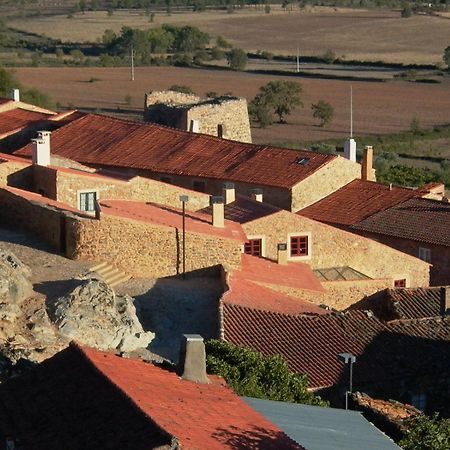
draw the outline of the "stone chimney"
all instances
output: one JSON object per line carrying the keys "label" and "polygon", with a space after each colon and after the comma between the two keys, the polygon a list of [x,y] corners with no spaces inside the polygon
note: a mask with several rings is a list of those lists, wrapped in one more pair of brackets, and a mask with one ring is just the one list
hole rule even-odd
{"label": "stone chimney", "polygon": [[373,150],[372,146],[365,146],[363,154],[363,158],[361,164],[361,179],[363,180],[370,181],[374,181],[373,170]]}
{"label": "stone chimney", "polygon": [[11,100],[19,102],[20,100],[20,90],[18,89],[13,89],[11,95]]}
{"label": "stone chimney", "polygon": [[214,227],[218,227],[223,228],[224,226],[224,201],[223,197],[219,196],[216,196],[212,197],[212,224]]}
{"label": "stone chimney", "polygon": [[50,147],[44,139],[38,139],[32,139],[32,163],[36,165],[45,166],[50,166]]}
{"label": "stone chimney", "polygon": [[226,182],[225,184],[224,182],[223,192],[223,196],[225,205],[227,205],[235,201],[235,187],[234,183],[230,182]]}
{"label": "stone chimney", "polygon": [[440,288],[440,298],[441,314],[444,315],[450,315],[450,286],[445,286]]}
{"label": "stone chimney", "polygon": [[184,380],[191,381],[197,383],[207,384],[210,383],[206,371],[206,355],[205,346],[201,335],[185,334],[183,337],[180,349],[179,366],[178,372]]}
{"label": "stone chimney", "polygon": [[263,193],[262,189],[252,189],[251,194],[251,198],[256,201],[259,202],[263,202]]}
{"label": "stone chimney", "polygon": [[279,243],[277,246],[277,263],[281,265],[287,265],[288,261],[288,255],[287,244],[285,243]]}
{"label": "stone chimney", "polygon": [[356,162],[356,142],[354,139],[350,138],[344,142],[344,156],[351,161]]}
{"label": "stone chimney", "polygon": [[189,131],[195,133],[199,133],[199,120],[193,120],[195,119],[191,120],[190,119]]}

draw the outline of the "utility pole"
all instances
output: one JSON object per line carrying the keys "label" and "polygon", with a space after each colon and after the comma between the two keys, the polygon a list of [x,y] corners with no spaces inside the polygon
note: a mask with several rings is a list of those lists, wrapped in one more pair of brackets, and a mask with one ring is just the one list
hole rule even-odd
{"label": "utility pole", "polygon": [[353,111],[352,88],[352,84],[350,87],[350,138],[353,138]]}
{"label": "utility pole", "polygon": [[134,81],[135,79],[134,62],[134,47],[132,43],[131,48],[131,81]]}
{"label": "utility pole", "polygon": [[296,72],[299,73],[300,71],[300,61],[299,50],[299,46],[297,46],[297,50],[296,65]]}

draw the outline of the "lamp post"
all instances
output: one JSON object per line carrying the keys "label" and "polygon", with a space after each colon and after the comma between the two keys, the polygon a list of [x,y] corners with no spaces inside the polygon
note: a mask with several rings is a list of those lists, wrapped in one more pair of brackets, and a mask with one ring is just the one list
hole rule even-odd
{"label": "lamp post", "polygon": [[350,353],[342,353],[338,355],[338,360],[344,363],[345,364],[349,364],[349,389],[346,391],[345,396],[345,409],[348,410],[348,395],[352,393],[352,382],[353,384],[352,375],[352,367],[356,360],[356,356]]}
{"label": "lamp post", "polygon": [[178,198],[182,203],[182,251],[183,255],[182,264],[182,277],[185,278],[186,267],[185,236],[185,206],[188,201],[189,201],[189,197],[186,195],[182,195]]}

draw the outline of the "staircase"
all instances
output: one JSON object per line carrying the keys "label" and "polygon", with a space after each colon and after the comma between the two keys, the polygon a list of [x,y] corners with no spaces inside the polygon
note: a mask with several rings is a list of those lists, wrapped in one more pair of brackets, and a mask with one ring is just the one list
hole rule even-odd
{"label": "staircase", "polygon": [[107,262],[102,262],[90,268],[88,272],[95,273],[103,281],[109,285],[110,287],[114,287],[122,283],[131,279],[131,275],[126,274]]}

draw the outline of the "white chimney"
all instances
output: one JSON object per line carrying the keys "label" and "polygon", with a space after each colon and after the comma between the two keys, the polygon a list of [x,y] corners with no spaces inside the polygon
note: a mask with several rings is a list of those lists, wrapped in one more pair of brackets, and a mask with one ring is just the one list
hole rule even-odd
{"label": "white chimney", "polygon": [[199,133],[199,120],[190,120],[190,122],[189,131],[195,133]]}
{"label": "white chimney", "polygon": [[225,182],[224,185],[223,190],[223,194],[225,205],[227,205],[235,201],[235,187],[234,183],[230,182]]}
{"label": "white chimney", "polygon": [[224,202],[223,197],[219,196],[216,196],[212,197],[212,224],[214,227],[218,227],[223,228],[224,226]]}
{"label": "white chimney", "polygon": [[43,140],[45,143],[48,149],[48,153],[50,154],[51,153],[50,148],[50,138],[51,132],[49,131],[38,131],[38,139]]}
{"label": "white chimney", "polygon": [[256,201],[259,202],[263,202],[263,193],[262,189],[252,189],[251,194],[251,198]]}
{"label": "white chimney", "polygon": [[32,139],[32,163],[36,165],[45,166],[50,166],[50,148],[46,141],[42,139]]}
{"label": "white chimney", "polygon": [[12,92],[12,100],[15,101],[19,102],[20,100],[20,90],[18,89],[13,89]]}
{"label": "white chimney", "polygon": [[346,158],[353,162],[356,162],[356,141],[352,138],[350,138],[345,141],[344,146],[344,154],[345,158]]}
{"label": "white chimney", "polygon": [[444,286],[440,288],[440,294],[441,314],[444,315],[450,315],[450,286]]}
{"label": "white chimney", "polygon": [[220,138],[225,138],[226,134],[226,128],[224,124],[218,124],[217,129],[218,132],[217,135]]}

